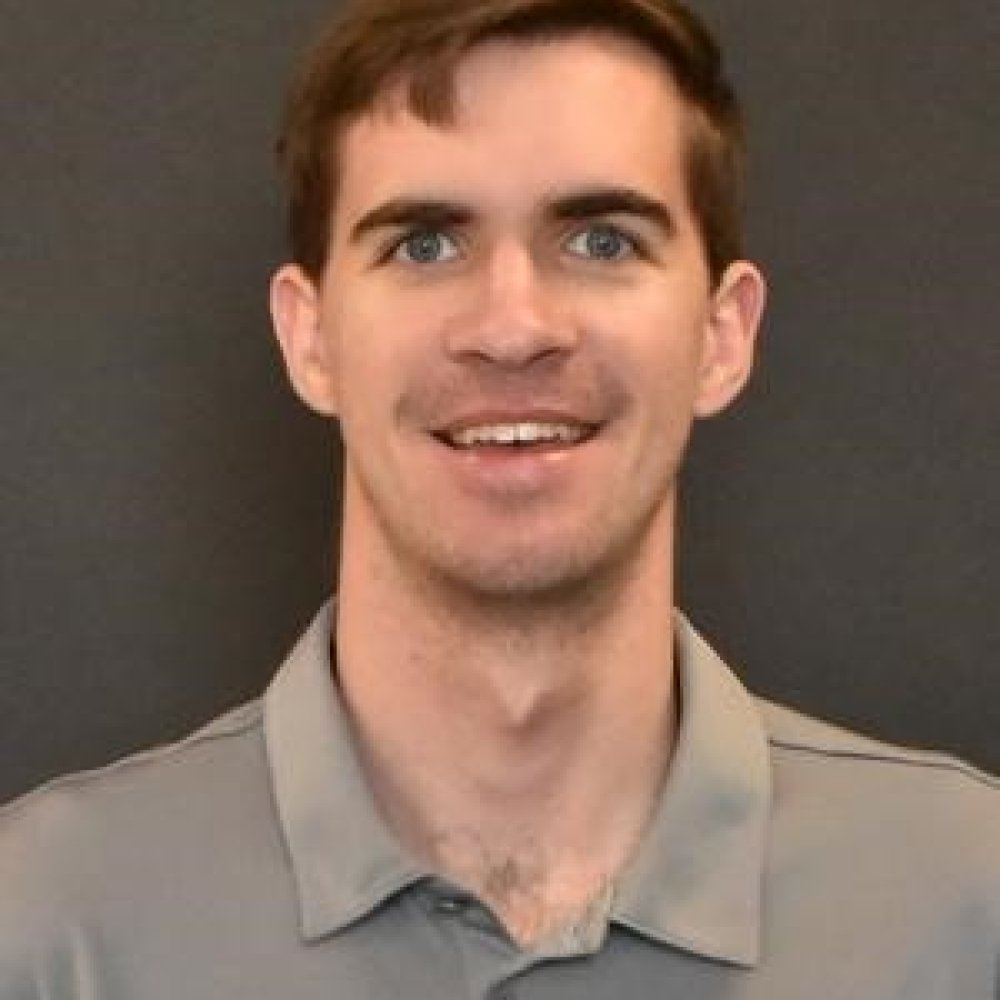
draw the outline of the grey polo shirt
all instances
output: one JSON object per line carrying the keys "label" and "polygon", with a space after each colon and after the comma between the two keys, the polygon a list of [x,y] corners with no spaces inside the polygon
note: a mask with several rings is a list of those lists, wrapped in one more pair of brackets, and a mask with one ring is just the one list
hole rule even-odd
{"label": "grey polo shirt", "polygon": [[329,612],[323,611],[303,637],[261,701],[239,708],[177,745],[134,757],[97,772],[61,779],[11,804],[0,815],[0,999],[5,1000],[360,1000],[724,998],[747,1000],[983,1000],[1000,997],[1000,787],[957,761],[870,742],[753,698],[681,617],[677,621],[683,707],[679,741],[659,806],[634,859],[605,901],[580,924],[530,951],[520,950],[476,899],[408,859],[378,815],[364,781],[329,667]]}

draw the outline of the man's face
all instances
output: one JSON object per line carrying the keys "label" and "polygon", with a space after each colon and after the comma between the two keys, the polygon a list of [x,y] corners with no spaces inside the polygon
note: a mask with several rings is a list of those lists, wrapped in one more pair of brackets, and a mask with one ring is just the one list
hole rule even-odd
{"label": "man's face", "polygon": [[428,126],[394,99],[347,129],[340,146],[340,181],[327,266],[316,288],[293,266],[280,271],[272,288],[276,324],[294,384],[311,406],[339,417],[345,449],[345,546],[360,544],[390,554],[390,564],[488,595],[537,597],[596,578],[655,548],[669,559],[676,476],[693,417],[722,408],[747,376],[762,292],[759,277],[749,265],[734,265],[716,290],[711,289],[703,247],[687,198],[683,164],[686,107],[652,55],[612,36],[590,35],[544,43],[491,42],[474,50],[458,68],[456,123],[446,128]]}

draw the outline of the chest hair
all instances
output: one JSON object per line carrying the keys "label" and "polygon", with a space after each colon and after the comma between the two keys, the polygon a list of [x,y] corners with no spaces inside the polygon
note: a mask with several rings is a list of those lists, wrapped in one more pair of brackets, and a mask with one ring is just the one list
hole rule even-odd
{"label": "chest hair", "polygon": [[478,838],[452,835],[439,839],[437,852],[446,872],[474,892],[493,912],[516,942],[523,948],[596,919],[598,910],[605,914],[610,905],[612,881],[608,874],[590,867],[547,864],[543,852],[530,847],[499,855],[488,851]]}

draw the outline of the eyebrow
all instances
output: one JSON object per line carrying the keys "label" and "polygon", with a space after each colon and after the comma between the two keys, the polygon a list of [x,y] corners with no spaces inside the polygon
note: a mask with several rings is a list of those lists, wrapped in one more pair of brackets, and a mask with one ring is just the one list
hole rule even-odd
{"label": "eyebrow", "polygon": [[673,214],[666,204],[631,188],[611,187],[597,187],[582,190],[553,198],[547,205],[546,213],[558,221],[582,221],[602,216],[620,214],[636,216],[651,222],[669,236],[676,232],[676,223]]}
{"label": "eyebrow", "polygon": [[[574,191],[546,199],[543,215],[558,221],[582,221],[608,215],[621,214],[637,216],[654,224],[668,236],[675,234],[676,226],[673,214],[666,204],[631,188],[601,186]],[[477,213],[468,205],[441,199],[401,196],[389,200],[364,214],[352,227],[350,237],[351,243],[357,243],[370,233],[385,228],[436,229],[467,225],[475,219]]]}
{"label": "eyebrow", "polygon": [[435,229],[466,225],[472,221],[475,213],[468,206],[443,200],[405,197],[396,197],[364,214],[351,229],[350,241],[354,243],[360,242],[369,233],[385,228],[406,228]]}

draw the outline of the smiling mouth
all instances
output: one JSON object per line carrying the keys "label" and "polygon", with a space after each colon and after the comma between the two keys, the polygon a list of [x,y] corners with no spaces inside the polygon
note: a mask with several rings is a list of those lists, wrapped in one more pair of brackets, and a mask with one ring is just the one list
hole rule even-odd
{"label": "smiling mouth", "polygon": [[469,450],[479,448],[500,448],[517,450],[573,446],[584,442],[596,432],[596,425],[573,422],[527,421],[485,423],[459,427],[442,431],[434,435],[443,443],[457,450]]}

